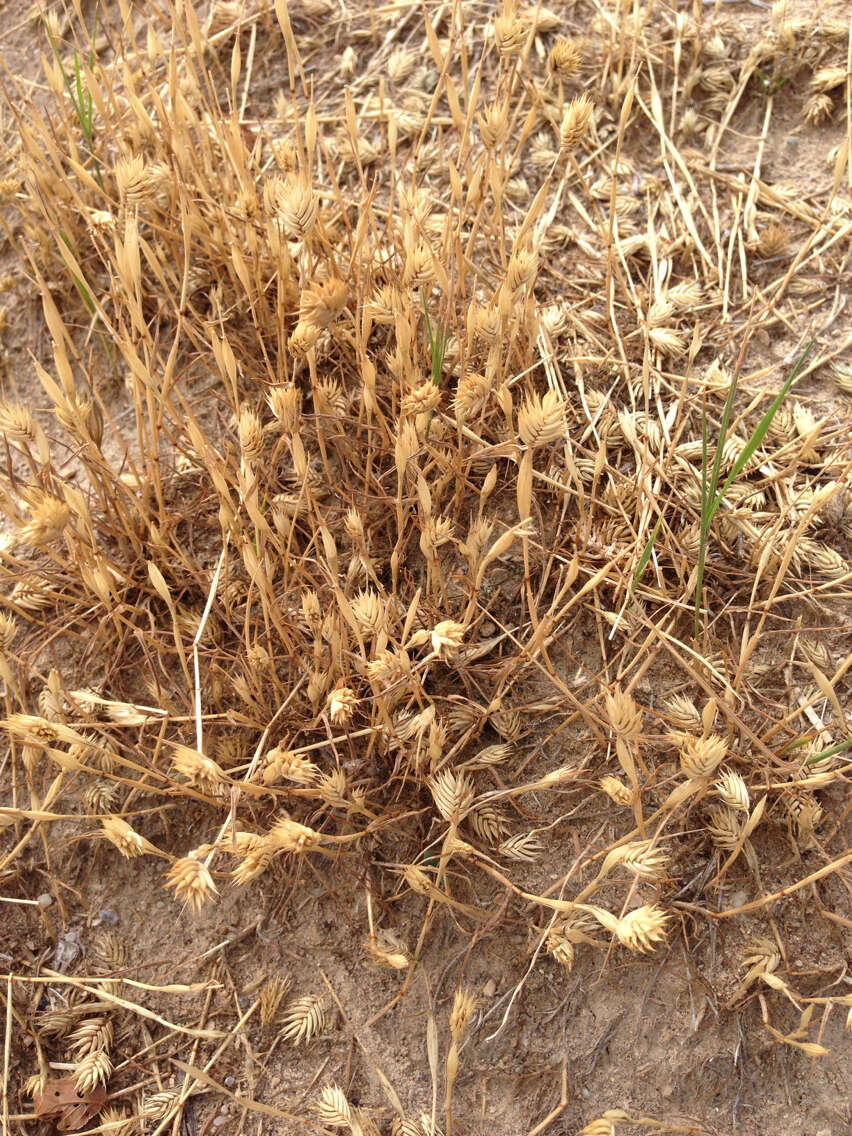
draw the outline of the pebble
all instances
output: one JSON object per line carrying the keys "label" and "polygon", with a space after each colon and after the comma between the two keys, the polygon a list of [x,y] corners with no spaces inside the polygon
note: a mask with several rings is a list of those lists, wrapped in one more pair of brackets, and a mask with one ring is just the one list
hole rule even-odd
{"label": "pebble", "polygon": [[217,1115],[213,1121],[213,1127],[217,1128],[222,1126],[226,1123],[228,1118],[222,1115]]}
{"label": "pebble", "polygon": [[118,924],[119,920],[118,914],[112,909],[105,908],[98,911],[98,918],[100,922],[106,923],[114,926]]}
{"label": "pebble", "polygon": [[50,907],[54,901],[53,896],[49,893],[42,893],[37,898],[37,903],[42,909]]}
{"label": "pebble", "polygon": [[236,1083],[236,1080],[233,1076],[229,1075],[225,1077],[224,1082],[225,1086],[229,1088],[233,1087]]}

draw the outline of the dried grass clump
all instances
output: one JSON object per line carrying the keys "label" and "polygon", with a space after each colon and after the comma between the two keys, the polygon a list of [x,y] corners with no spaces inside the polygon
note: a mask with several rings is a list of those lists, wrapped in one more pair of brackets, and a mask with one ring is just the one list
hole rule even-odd
{"label": "dried grass clump", "polygon": [[[823,337],[821,284],[802,300],[802,274],[845,272],[846,212],[799,198],[754,172],[733,175],[718,159],[742,101],[806,39],[799,63],[814,72],[805,119],[820,122],[847,77],[835,35],[794,27],[783,11],[750,52],[719,19],[620,5],[617,36],[605,5],[577,43],[561,16],[507,2],[477,25],[453,7],[416,15],[423,52],[389,34],[359,77],[360,38],[334,66],[353,81],[318,95],[299,52],[333,9],[317,0],[299,6],[216,3],[203,27],[192,4],[169,3],[142,39],[129,18],[84,72],[99,123],[89,131],[53,53],[45,52],[50,110],[10,92],[18,130],[14,246],[39,289],[50,347],[33,365],[50,418],[10,398],[0,408],[8,452],[0,492],[9,535],[1,550],[0,664],[18,840],[5,869],[39,831],[48,856],[57,822],[109,858],[163,857],[175,910],[197,913],[230,888],[305,889],[305,877],[366,879],[383,915],[397,901],[420,933],[376,931],[369,903],[365,955],[409,987],[441,911],[474,939],[490,921],[535,929],[533,966],[652,952],[687,924],[734,918],[701,883],[682,900],[694,857],[713,862],[715,888],[740,873],[759,889],[758,911],[807,878],[772,882],[776,830],[839,871],[848,786],[848,642],[850,453],[843,414],[789,404],[788,372],[747,347],[752,335],[792,326],[819,341],[800,384],[828,359],[841,394],[852,380]],[[112,1026],[102,1011],[40,1018],[41,1036],[68,1039],[81,1092],[111,1077]],[[324,1001],[269,979],[258,994],[259,1021],[296,1046],[328,1031]],[[448,1022],[444,1113],[452,1130],[453,1091],[475,1004],[460,989]],[[263,37],[287,58],[287,85],[270,111],[252,84]],[[334,1082],[321,1089],[315,1113],[324,1124],[368,1130],[371,1123]],[[45,657],[61,633],[79,655],[46,678]],[[172,1091],[147,1096],[143,1115],[160,1120],[178,1107]],[[114,993],[125,960],[105,946],[103,960]],[[805,646],[823,624],[836,627],[831,651]],[[578,817],[570,871],[564,854],[564,818]],[[371,11],[369,37],[398,11]],[[801,1049],[806,1021],[781,1039]],[[654,135],[665,160],[645,160]],[[617,1114],[592,1123],[612,1132]]]}

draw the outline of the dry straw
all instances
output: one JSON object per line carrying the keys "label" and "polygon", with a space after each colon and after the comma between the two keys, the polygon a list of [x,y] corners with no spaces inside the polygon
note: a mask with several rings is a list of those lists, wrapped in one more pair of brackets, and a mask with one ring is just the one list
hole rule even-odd
{"label": "dry straw", "polygon": [[[215,3],[203,27],[191,3],[87,31],[77,10],[38,24],[45,64],[44,100],[7,81],[15,169],[0,189],[15,219],[6,232],[39,296],[46,332],[30,373],[39,397],[12,393],[0,408],[7,458],[2,475],[0,670],[6,697],[3,822],[14,832],[0,872],[33,859],[72,904],[58,850],[70,840],[99,841],[93,867],[153,855],[167,859],[166,893],[183,918],[208,919],[217,895],[243,887],[242,914],[274,891],[301,911],[316,887],[341,900],[366,877],[382,921],[400,911],[400,934],[370,926],[364,958],[399,974],[400,999],[428,965],[436,924],[473,938],[497,926],[529,969],[652,951],[678,935],[700,952],[710,925],[766,909],[782,942],[788,928],[782,898],[814,883],[798,853],[816,852],[822,880],[846,864],[850,560],[849,360],[831,303],[848,241],[845,148],[837,152],[823,191],[802,196],[770,181],[762,160],[781,107],[800,89],[808,126],[848,116],[847,22],[797,21],[782,6],[754,43],[710,4],[672,15],[650,4],[604,8],[582,29],[569,13],[506,4],[477,23],[455,8],[344,12],[313,0],[300,6]],[[30,1024],[40,1043],[68,1042],[81,1092],[129,1076],[110,1010],[53,1009]],[[252,1011],[296,1046],[328,1032],[322,999],[270,980]],[[451,1132],[466,1038],[473,1045],[472,995],[460,988],[446,1027],[444,1122]],[[191,1052],[185,1089],[146,1089],[141,1114],[176,1123],[187,1094],[215,1077]],[[108,947],[96,960],[103,997],[133,1017],[158,1014],[128,999],[127,957]],[[375,1122],[330,1080],[315,1107],[324,1124],[371,1132]],[[806,1053],[809,1017],[785,1035],[772,1026],[767,1000],[787,998],[764,967],[762,1029]],[[757,890],[746,911],[720,908],[712,892],[746,869]],[[433,1113],[418,1130],[436,1132],[441,1068],[437,1009],[429,1011]],[[737,142],[759,91],[762,129],[752,163]],[[281,93],[266,113],[261,78],[279,57],[287,65]],[[802,363],[796,374],[756,347],[767,334]],[[340,33],[340,58],[317,73],[330,19]],[[837,405],[813,405],[809,394],[823,374],[836,384]],[[682,879],[702,855],[714,863],[714,885]],[[216,1024],[179,1027],[247,1040],[251,1027]],[[585,1129],[609,1135],[625,1115],[611,1111]],[[776,855],[786,825],[798,858]],[[540,946],[531,956],[519,927],[534,927]],[[575,843],[565,867],[566,817]],[[806,362],[798,338],[817,341]]]}

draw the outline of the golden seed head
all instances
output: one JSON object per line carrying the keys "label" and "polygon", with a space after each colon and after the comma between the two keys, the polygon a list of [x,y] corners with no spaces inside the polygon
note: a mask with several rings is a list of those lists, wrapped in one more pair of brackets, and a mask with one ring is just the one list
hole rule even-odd
{"label": "golden seed head", "polygon": [[429,378],[410,391],[404,396],[402,406],[403,413],[412,417],[435,409],[441,401],[441,388]]}
{"label": "golden seed head", "polygon": [[122,817],[111,815],[102,818],[101,823],[104,836],[114,844],[125,858],[135,858],[144,854],[156,852],[156,847],[134,830]]}
{"label": "golden seed head", "polygon": [[430,634],[432,650],[437,657],[445,661],[453,661],[463,641],[465,630],[464,626],[453,620],[444,620],[435,625]]}
{"label": "golden seed head", "polygon": [[282,1039],[290,1041],[293,1045],[306,1044],[326,1030],[327,1022],[325,1008],[321,998],[313,995],[309,995],[291,1001],[286,1007],[282,1016]]}
{"label": "golden seed head", "polygon": [[62,537],[63,533],[71,518],[71,510],[65,502],[40,491],[29,492],[30,518],[19,527],[18,534],[22,542],[41,548],[57,543]]}
{"label": "golden seed head", "polygon": [[669,916],[661,909],[653,905],[644,905],[630,912],[617,922],[614,931],[619,941],[630,950],[641,953],[652,950],[654,944],[665,938]]}
{"label": "golden seed head", "polygon": [[311,187],[294,175],[283,178],[275,176],[264,190],[265,198],[274,215],[290,238],[294,240],[302,241],[312,232],[317,223],[319,212],[319,200]]}
{"label": "golden seed head", "polygon": [[567,153],[576,149],[583,140],[592,121],[594,105],[584,92],[581,96],[572,100],[564,114],[560,132],[560,143],[562,152]]}
{"label": "golden seed head", "polygon": [[146,165],[144,158],[140,154],[127,159],[120,159],[115,163],[114,174],[120,199],[123,205],[132,206],[142,203],[155,192],[157,185],[157,179],[155,175]]}
{"label": "golden seed head", "polygon": [[256,462],[263,454],[263,429],[259,418],[255,411],[247,404],[243,404],[240,410],[238,425],[238,431],[240,447],[244,458],[247,462]]}
{"label": "golden seed head", "polygon": [[453,1039],[458,1040],[466,1031],[476,1007],[476,999],[470,990],[466,988],[459,988],[455,993],[449,1021],[449,1027]]}
{"label": "golden seed head", "polygon": [[548,59],[548,68],[551,74],[557,78],[564,80],[574,77],[578,72],[581,62],[581,56],[576,42],[570,38],[559,37],[551,49]]}
{"label": "golden seed head", "polygon": [[449,769],[444,769],[428,783],[437,808],[443,819],[456,824],[467,814],[474,799],[474,789],[472,780],[464,773],[455,773]]}
{"label": "golden seed head", "polygon": [[167,873],[167,886],[173,889],[178,897],[183,900],[196,912],[200,911],[207,901],[218,893],[211,875],[206,865],[192,855],[176,860]]}
{"label": "golden seed head", "polygon": [[351,1128],[352,1122],[352,1110],[342,1089],[334,1082],[323,1086],[320,1093],[320,1099],[314,1107],[314,1111],[321,1123],[333,1127],[340,1127]]}
{"label": "golden seed head", "polygon": [[506,11],[494,19],[494,30],[495,40],[501,59],[507,59],[517,55],[521,52],[526,36],[526,29],[524,23],[513,12]]}
{"label": "golden seed head", "polygon": [[818,126],[829,120],[834,112],[834,102],[831,96],[825,92],[814,92],[806,101],[802,110],[803,118],[809,126]]}
{"label": "golden seed head", "polygon": [[706,737],[687,739],[682,747],[680,757],[681,769],[688,778],[702,778],[709,777],[726,756],[728,749],[727,741],[719,735],[711,735]]}
{"label": "golden seed head", "polygon": [[114,1069],[107,1051],[100,1049],[86,1055],[77,1065],[74,1071],[75,1089],[79,1096],[89,1096],[99,1084],[105,1086]]}
{"label": "golden seed head", "polygon": [[298,387],[291,383],[271,387],[267,395],[267,402],[283,433],[287,436],[299,434],[301,410],[301,393]]}
{"label": "golden seed head", "polygon": [[320,337],[321,328],[314,324],[300,320],[287,342],[289,351],[297,358],[304,358],[316,345]]}
{"label": "golden seed head", "polygon": [[599,786],[613,802],[622,807],[626,807],[631,805],[633,800],[633,796],[630,788],[616,778],[608,775],[600,779]]}
{"label": "golden seed head", "polygon": [[327,702],[327,709],[333,724],[338,725],[345,725],[350,722],[357,707],[358,700],[354,691],[345,684],[339,684],[329,694]]}
{"label": "golden seed head", "polygon": [[172,756],[172,762],[176,771],[187,779],[189,783],[208,795],[214,796],[219,794],[226,779],[223,772],[214,760],[188,746],[176,744]]}
{"label": "golden seed head", "polygon": [[269,846],[280,852],[302,852],[307,851],[319,844],[321,839],[320,834],[311,828],[294,821],[283,815],[270,830],[265,839],[269,841]]}
{"label": "golden seed head", "polygon": [[549,390],[541,397],[535,392],[525,400],[518,412],[518,433],[523,443],[533,449],[566,439],[565,404],[555,390]]}
{"label": "golden seed head", "polygon": [[489,152],[494,150],[507,138],[509,121],[509,110],[508,103],[494,103],[478,115],[478,120],[483,144]]}
{"label": "golden seed head", "polygon": [[756,246],[757,255],[766,260],[786,253],[790,244],[790,232],[784,225],[773,222],[760,231]]}
{"label": "golden seed head", "polygon": [[732,770],[722,770],[719,779],[714,785],[714,789],[724,804],[735,811],[749,813],[750,803],[748,790],[744,780],[740,774]]}
{"label": "golden seed head", "polygon": [[506,273],[506,286],[509,292],[513,295],[526,285],[531,283],[535,278],[538,268],[538,256],[534,250],[527,248],[521,248],[515,250],[510,258]]}
{"label": "golden seed head", "polygon": [[262,1024],[267,1027],[275,1020],[284,997],[288,994],[292,986],[292,979],[288,976],[278,974],[268,977],[263,983],[259,992],[259,1011]]}
{"label": "golden seed head", "polygon": [[725,851],[730,851],[735,848],[740,839],[742,831],[742,814],[726,805],[712,806],[708,811],[707,828],[713,842],[716,846]]}
{"label": "golden seed head", "polygon": [[616,687],[613,692],[606,695],[606,709],[612,728],[617,735],[628,740],[637,740],[641,731],[643,710],[629,694]]}

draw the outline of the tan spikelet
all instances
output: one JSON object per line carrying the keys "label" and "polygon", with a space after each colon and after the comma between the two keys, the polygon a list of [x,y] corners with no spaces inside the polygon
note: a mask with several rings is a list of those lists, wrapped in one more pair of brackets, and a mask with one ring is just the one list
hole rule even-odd
{"label": "tan spikelet", "polygon": [[282,1039],[290,1041],[292,1045],[307,1044],[325,1031],[327,1024],[326,1013],[322,999],[312,994],[291,1001],[286,1007],[282,1015]]}
{"label": "tan spikelet", "polygon": [[175,891],[177,897],[183,900],[197,913],[217,892],[213,879],[205,864],[191,855],[175,861],[167,874],[167,885]]}

